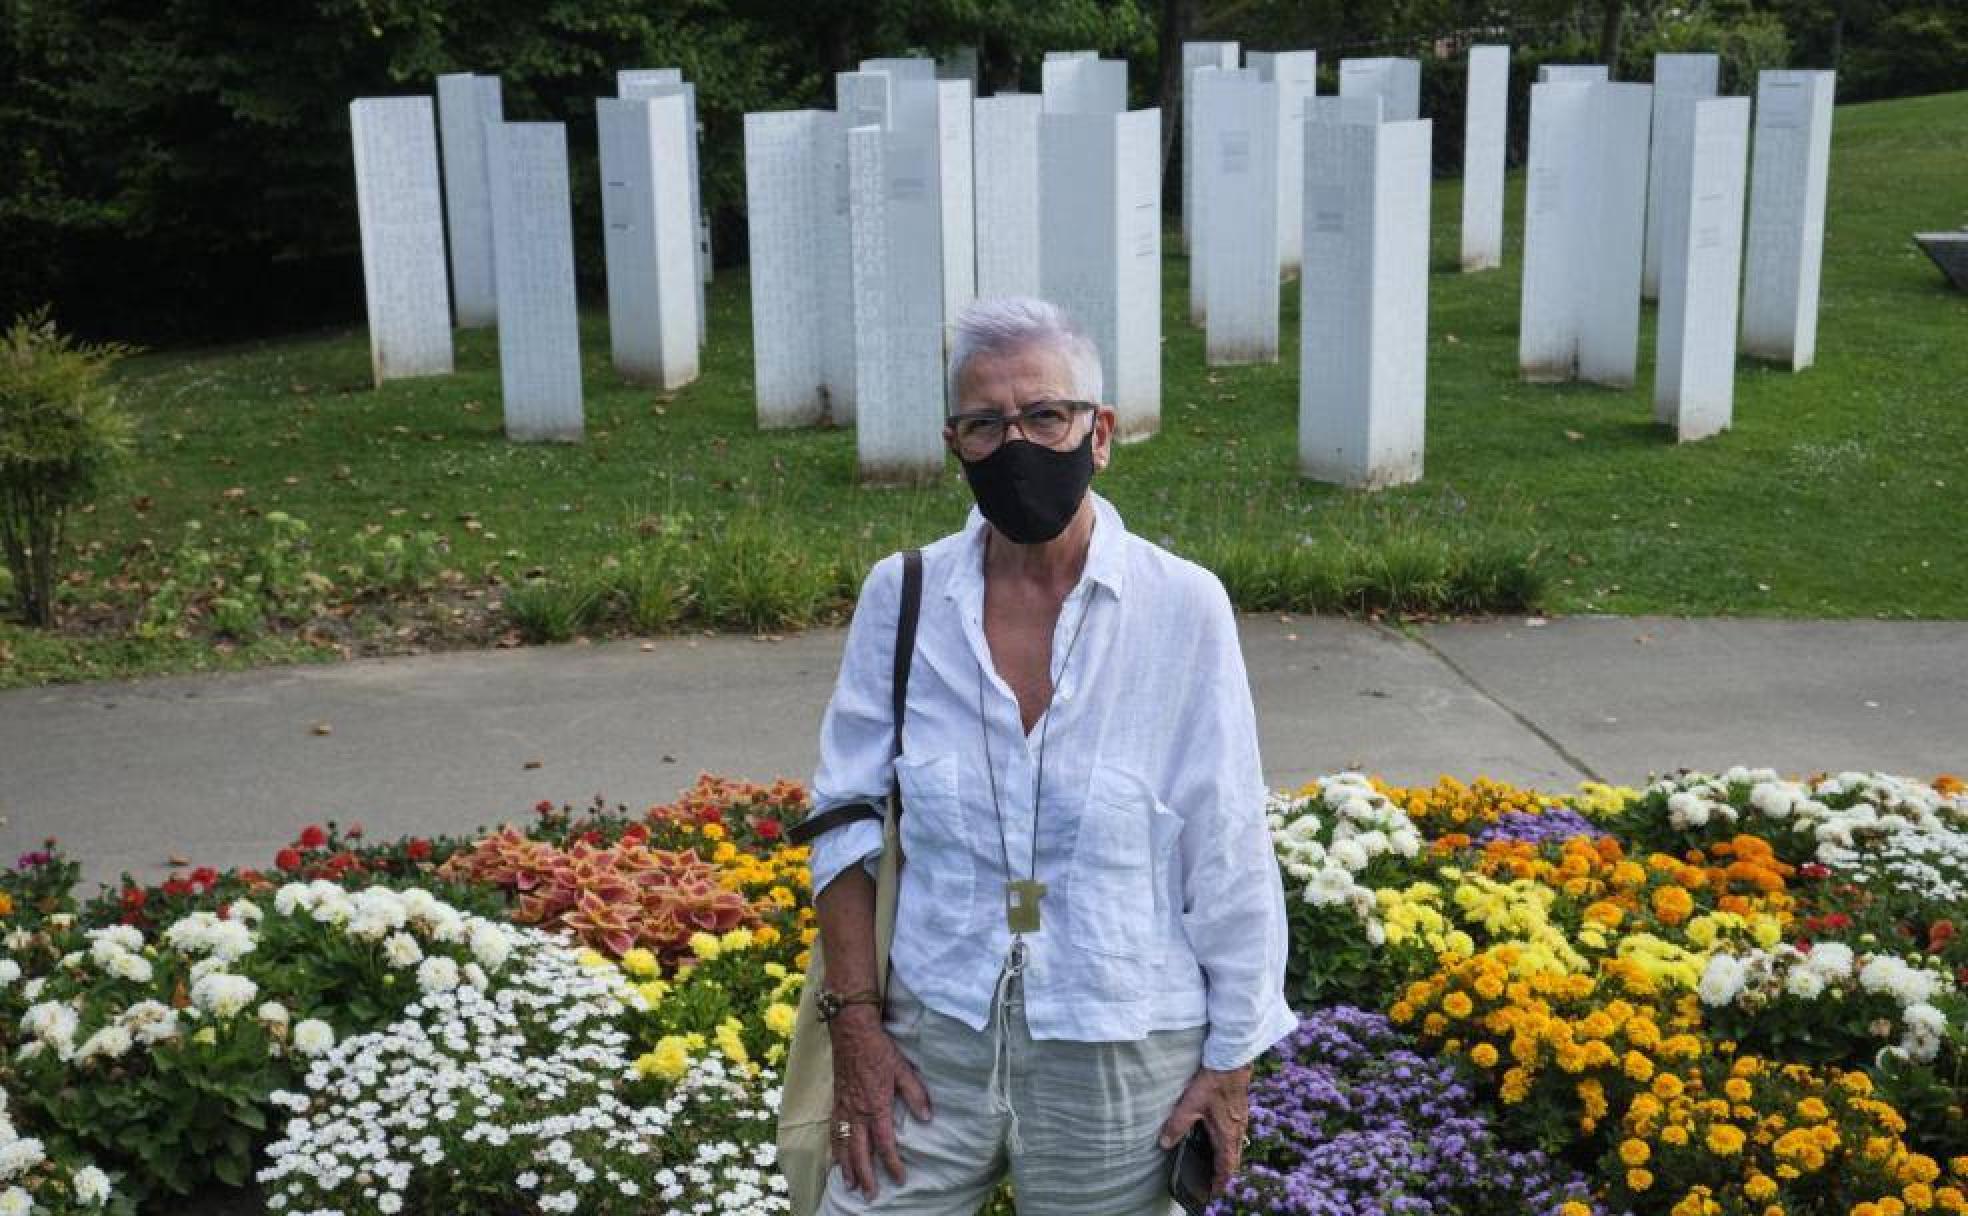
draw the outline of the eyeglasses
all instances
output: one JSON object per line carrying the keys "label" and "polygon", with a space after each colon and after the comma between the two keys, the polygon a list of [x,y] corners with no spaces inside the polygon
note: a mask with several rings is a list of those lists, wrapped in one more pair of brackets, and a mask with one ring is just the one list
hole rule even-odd
{"label": "eyeglasses", "polygon": [[1005,438],[1009,425],[1015,422],[1026,439],[1048,447],[1057,447],[1065,442],[1071,432],[1075,415],[1079,412],[1097,410],[1097,404],[1081,401],[1047,400],[1026,405],[1013,414],[1004,414],[993,411],[967,411],[949,416],[945,421],[954,431],[960,454],[969,459],[979,459],[997,450]]}

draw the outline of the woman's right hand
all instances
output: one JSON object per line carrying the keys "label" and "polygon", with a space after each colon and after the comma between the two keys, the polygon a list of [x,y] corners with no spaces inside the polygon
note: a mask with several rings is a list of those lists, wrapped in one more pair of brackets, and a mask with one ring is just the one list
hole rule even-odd
{"label": "woman's right hand", "polygon": [[853,1129],[849,1138],[832,1137],[833,1155],[849,1185],[872,1199],[879,1191],[874,1161],[879,1158],[898,1185],[905,1179],[892,1118],[894,1098],[900,1096],[916,1119],[927,1122],[933,1115],[929,1095],[921,1079],[884,1028],[878,1006],[859,1004],[848,1006],[829,1022],[834,1074],[834,1130],[846,1123]]}

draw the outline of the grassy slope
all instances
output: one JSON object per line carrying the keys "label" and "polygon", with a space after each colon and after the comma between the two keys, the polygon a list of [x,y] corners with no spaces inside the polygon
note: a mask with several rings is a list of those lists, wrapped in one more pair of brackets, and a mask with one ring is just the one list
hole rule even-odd
{"label": "grassy slope", "polygon": [[[1743,364],[1732,432],[1680,448],[1650,423],[1651,308],[1643,321],[1643,382],[1631,391],[1522,385],[1514,375],[1523,180],[1511,178],[1506,268],[1477,276],[1456,274],[1459,184],[1435,189],[1426,480],[1369,498],[1301,481],[1295,474],[1297,287],[1283,289],[1285,356],[1276,367],[1203,369],[1201,333],[1184,321],[1185,261],[1166,261],[1164,433],[1123,451],[1100,485],[1138,532],[1209,561],[1231,543],[1327,543],[1408,528],[1461,543],[1484,534],[1533,532],[1543,544],[1553,612],[1968,617],[1963,453],[1968,451],[1968,298],[1949,292],[1907,238],[1916,229],[1968,224],[1968,93],[1854,107],[1836,111],[1818,365],[1799,375]],[[252,511],[285,510],[309,521],[329,548],[364,526],[439,528],[455,546],[450,564],[475,577],[542,566],[572,574],[636,543],[636,520],[686,517],[697,533],[752,514],[793,532],[850,571],[883,552],[954,528],[969,504],[960,477],[919,492],[858,486],[849,432],[758,433],[752,422],[748,284],[734,271],[713,285],[714,323],[702,380],[674,396],[622,385],[609,368],[605,316],[583,316],[589,442],[579,447],[520,447],[501,438],[495,339],[485,330],[461,335],[457,375],[369,389],[366,342],[360,329],[218,351],[149,355],[130,365],[126,399],[141,418],[142,456],[131,491],[77,522],[76,543],[99,542],[98,577],[140,536],[167,550],[195,518],[215,537],[253,535]],[[0,642],[50,678],[240,663],[293,651],[278,641],[222,657],[197,644],[73,643],[0,626]]]}

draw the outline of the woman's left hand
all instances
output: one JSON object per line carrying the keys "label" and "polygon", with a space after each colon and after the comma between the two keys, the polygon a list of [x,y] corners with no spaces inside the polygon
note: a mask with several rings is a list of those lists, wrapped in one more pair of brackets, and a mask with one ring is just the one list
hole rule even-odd
{"label": "woman's left hand", "polygon": [[1221,1195],[1240,1165],[1248,1119],[1248,1088],[1252,1069],[1249,1065],[1228,1072],[1203,1068],[1193,1077],[1163,1125],[1158,1142],[1164,1150],[1175,1148],[1199,1118],[1206,1124],[1216,1152],[1212,1196]]}

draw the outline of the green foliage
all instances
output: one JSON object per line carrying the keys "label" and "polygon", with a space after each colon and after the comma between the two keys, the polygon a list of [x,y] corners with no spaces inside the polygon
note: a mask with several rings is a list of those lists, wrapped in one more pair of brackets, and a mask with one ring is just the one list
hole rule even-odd
{"label": "green foliage", "polygon": [[127,346],[81,344],[58,332],[46,309],[18,317],[0,340],[0,544],[27,623],[39,625],[53,624],[57,567],[69,515],[107,488],[129,454],[133,421],[118,405],[107,375],[115,362],[132,352]]}

